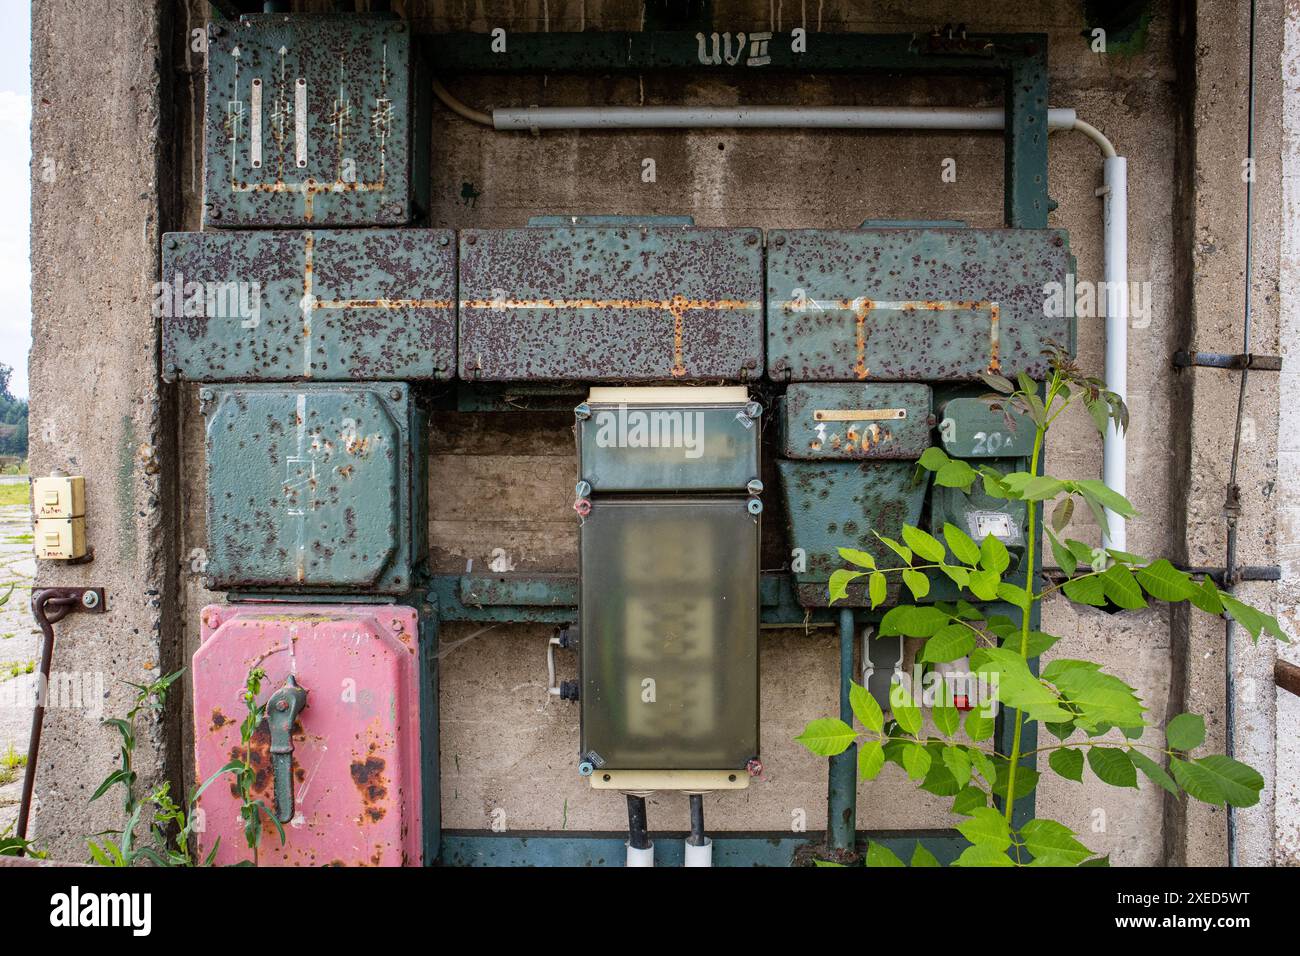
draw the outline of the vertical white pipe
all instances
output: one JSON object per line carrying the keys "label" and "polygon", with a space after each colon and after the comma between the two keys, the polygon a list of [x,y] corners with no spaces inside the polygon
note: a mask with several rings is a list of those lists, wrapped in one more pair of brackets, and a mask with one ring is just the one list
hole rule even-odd
{"label": "vertical white pipe", "polygon": [[[1128,315],[1129,311],[1127,262],[1128,256],[1127,205],[1127,171],[1125,157],[1109,157],[1104,160],[1103,180],[1104,278],[1106,283],[1105,354],[1104,377],[1108,388],[1127,402]],[[1126,437],[1112,422],[1107,428],[1103,444],[1103,480],[1108,487],[1122,495],[1126,495]],[[1103,538],[1104,547],[1126,550],[1126,530],[1124,518],[1107,508],[1108,535]]]}

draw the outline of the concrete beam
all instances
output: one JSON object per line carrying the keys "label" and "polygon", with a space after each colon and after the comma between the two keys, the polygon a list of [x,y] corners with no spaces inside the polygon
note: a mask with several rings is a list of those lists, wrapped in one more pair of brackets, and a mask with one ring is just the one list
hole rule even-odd
{"label": "concrete beam", "polygon": [[[33,185],[32,255],[33,347],[31,354],[32,473],[59,467],[86,477],[87,535],[96,560],[76,567],[41,561],[36,585],[97,585],[107,589],[107,615],[75,615],[57,624],[53,669],[103,691],[79,707],[50,706],[36,775],[37,806],[32,834],[54,857],[74,861],[85,859],[85,836],[124,823],[120,793],[88,805],[92,791],[117,763],[117,734],[99,723],[100,716],[122,716],[136,693],[122,681],[146,684],[174,667],[175,522],[175,424],[170,398],[159,391],[158,324],[151,316],[167,171],[170,97],[164,89],[166,50],[159,44],[172,5],[158,0],[109,0],[92,11],[74,0],[34,0],[32,5]],[[141,719],[135,765],[142,794],[168,772],[166,752],[178,742],[178,722],[156,723]]]}

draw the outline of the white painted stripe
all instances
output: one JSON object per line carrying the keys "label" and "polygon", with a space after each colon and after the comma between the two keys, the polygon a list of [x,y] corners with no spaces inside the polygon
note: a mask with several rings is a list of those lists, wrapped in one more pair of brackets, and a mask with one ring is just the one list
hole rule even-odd
{"label": "white painted stripe", "polygon": [[258,79],[253,79],[251,84],[250,153],[251,164],[254,169],[261,168],[262,162],[262,81]]}
{"label": "white painted stripe", "polygon": [[298,77],[295,86],[295,100],[294,111],[296,163],[299,168],[307,166],[307,82],[306,78]]}

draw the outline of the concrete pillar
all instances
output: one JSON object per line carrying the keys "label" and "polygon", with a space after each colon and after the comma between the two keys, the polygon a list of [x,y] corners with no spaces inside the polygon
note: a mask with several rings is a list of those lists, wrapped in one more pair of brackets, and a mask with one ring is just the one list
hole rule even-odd
{"label": "concrete pillar", "polygon": [[[1180,247],[1185,278],[1177,311],[1186,317],[1181,348],[1208,352],[1241,353],[1245,306],[1247,121],[1250,5],[1222,0],[1205,0],[1184,14],[1182,79],[1185,92],[1180,169]],[[1175,500],[1181,501],[1178,557],[1192,566],[1223,566],[1226,548],[1225,502],[1238,401],[1240,373],[1199,367],[1179,372],[1176,406],[1186,411],[1172,420],[1171,462]],[[1254,245],[1252,271],[1252,352],[1277,354],[1281,180],[1280,151],[1282,0],[1257,0],[1255,36]],[[1273,788],[1274,693],[1272,687],[1273,642],[1265,639],[1256,647],[1239,627],[1235,644],[1237,757],[1258,769],[1268,781],[1259,806],[1238,813],[1238,861],[1242,865],[1271,863]],[[1275,564],[1278,373],[1254,372],[1248,378],[1237,480],[1241,490],[1238,559],[1242,565]],[[1182,608],[1172,618],[1173,691],[1169,715],[1190,710],[1207,718],[1207,748],[1222,752],[1226,742],[1224,695],[1225,637],[1223,621]],[[1196,801],[1167,799],[1166,852],[1171,865],[1224,865],[1228,862],[1226,812]],[[1244,584],[1237,590],[1240,598],[1272,612],[1276,587],[1268,584]]]}
{"label": "concrete pillar", "polygon": [[[37,771],[33,836],[56,859],[83,861],[86,835],[123,825],[121,793],[87,804],[93,790],[117,763],[117,736],[98,717],[124,715],[136,693],[122,681],[146,684],[177,666],[174,653],[176,583],[175,430],[172,402],[159,388],[158,323],[151,315],[164,198],[171,190],[166,51],[159,43],[172,5],[161,0],[109,0],[91,7],[68,0],[34,0],[32,5],[33,157],[32,285],[34,346],[31,355],[31,470],[38,475],[58,466],[86,477],[87,536],[96,558],[83,566],[41,561],[36,585],[98,585],[107,589],[107,615],[73,615],[57,625],[53,669],[101,691],[77,708],[51,701]],[[155,723],[145,717],[140,723],[135,765],[142,794],[170,770],[164,756],[179,740],[179,720]],[[174,705],[185,691],[174,684]]]}

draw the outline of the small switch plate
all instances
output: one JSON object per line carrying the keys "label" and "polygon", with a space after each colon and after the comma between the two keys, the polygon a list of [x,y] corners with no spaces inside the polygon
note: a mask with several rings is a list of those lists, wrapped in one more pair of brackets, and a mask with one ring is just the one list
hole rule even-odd
{"label": "small switch plate", "polygon": [[85,538],[85,518],[81,516],[61,518],[37,518],[34,524],[34,545],[37,558],[45,560],[73,560],[85,557],[87,552]]}
{"label": "small switch plate", "polygon": [[84,476],[51,475],[32,479],[33,513],[36,518],[68,518],[85,516]]}

